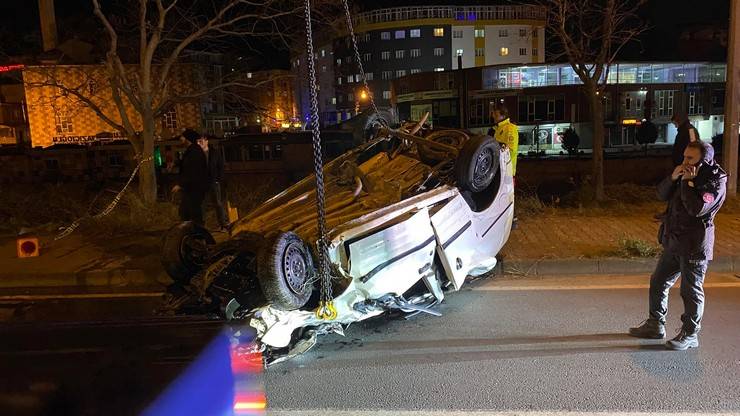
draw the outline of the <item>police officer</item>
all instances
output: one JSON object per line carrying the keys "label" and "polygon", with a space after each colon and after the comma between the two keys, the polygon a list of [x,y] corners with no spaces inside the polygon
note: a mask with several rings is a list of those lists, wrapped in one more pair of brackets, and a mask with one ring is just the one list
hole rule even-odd
{"label": "police officer", "polygon": [[665,319],[667,311],[669,290],[681,275],[681,295],[684,305],[684,313],[681,317],[683,324],[678,335],[666,343],[667,349],[682,350],[698,347],[698,333],[700,329],[704,306],[704,295],[703,284],[709,261],[712,261],[714,240],[714,217],[725,200],[727,175],[714,160],[714,151],[711,145],[698,141],[687,143],[683,163],[675,168],[672,174],[658,185],[658,197],[668,203],[667,211],[660,228],[658,238],[664,249],[650,281],[649,302],[649,317],[641,326],[630,328],[629,334],[638,338],[661,339],[665,337]]}

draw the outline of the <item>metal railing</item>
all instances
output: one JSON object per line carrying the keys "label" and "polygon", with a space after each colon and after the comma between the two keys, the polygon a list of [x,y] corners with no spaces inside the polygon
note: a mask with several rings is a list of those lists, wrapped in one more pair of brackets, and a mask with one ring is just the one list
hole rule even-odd
{"label": "metal railing", "polygon": [[526,5],[519,6],[433,6],[388,8],[375,10],[357,15],[355,19],[356,25],[364,25],[391,22],[410,20],[437,19],[452,19],[458,21],[497,20],[546,20],[546,11],[542,6]]}

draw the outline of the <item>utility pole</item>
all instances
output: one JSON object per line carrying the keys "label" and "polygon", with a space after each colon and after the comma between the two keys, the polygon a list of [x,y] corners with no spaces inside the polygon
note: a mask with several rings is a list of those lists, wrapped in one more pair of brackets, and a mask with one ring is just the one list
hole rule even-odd
{"label": "utility pole", "polygon": [[56,48],[58,43],[55,16],[54,0],[38,0],[38,4],[40,15],[40,24],[41,28],[44,52],[52,50]]}
{"label": "utility pole", "polygon": [[733,197],[737,195],[738,175],[738,150],[740,114],[740,0],[732,0],[730,8],[730,20],[728,29],[729,41],[728,45],[727,74],[725,102],[723,160],[723,166],[729,175],[727,186],[727,195]]}

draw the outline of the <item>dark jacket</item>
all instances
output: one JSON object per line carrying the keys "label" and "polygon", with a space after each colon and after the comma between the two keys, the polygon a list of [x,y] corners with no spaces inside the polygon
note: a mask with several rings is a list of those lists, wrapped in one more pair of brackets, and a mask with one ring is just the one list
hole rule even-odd
{"label": "dark jacket", "polygon": [[208,158],[208,169],[209,179],[211,183],[216,182],[223,182],[224,172],[224,160],[222,152],[220,147],[216,147],[209,145]]}
{"label": "dark jacket", "polygon": [[210,184],[208,168],[206,160],[206,156],[201,147],[196,144],[191,144],[186,150],[183,155],[180,168],[179,183],[183,190],[194,195],[203,195],[208,191]]}
{"label": "dark jacket", "polygon": [[[668,207],[659,232],[658,238],[666,252],[681,256],[686,256],[690,260],[712,260],[713,256],[714,236],[714,217],[725,200],[727,176],[720,166],[713,161],[714,151],[709,149],[704,161],[700,167],[697,177],[690,181],[680,178],[674,182],[670,175],[658,185],[658,195],[661,200],[668,202]],[[710,145],[705,143],[705,147],[712,149]]]}
{"label": "dark jacket", "polygon": [[695,140],[699,140],[699,134],[695,127],[687,120],[682,123],[677,129],[677,133],[672,150],[673,165],[677,166],[683,163],[684,158],[683,154],[688,144],[691,140],[691,135],[693,134]]}

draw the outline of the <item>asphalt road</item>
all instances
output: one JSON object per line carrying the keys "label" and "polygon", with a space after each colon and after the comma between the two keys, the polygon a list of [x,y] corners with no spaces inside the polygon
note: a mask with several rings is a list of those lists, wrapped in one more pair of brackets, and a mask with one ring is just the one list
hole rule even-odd
{"label": "asphalt road", "polygon": [[[475,411],[539,414],[553,412],[666,413],[683,412],[740,414],[740,277],[711,275],[707,283],[707,304],[700,349],[683,352],[666,351],[660,341],[643,341],[624,335],[627,328],[645,319],[647,298],[646,277],[512,278],[476,281],[465,290],[450,295],[440,309],[443,317],[417,316],[409,320],[381,318],[349,327],[345,337],[327,335],[312,351],[289,362],[275,365],[264,373],[269,414],[319,415],[324,414],[468,414]],[[96,309],[138,311],[143,317],[151,308],[151,296],[116,299],[86,298],[46,299],[24,305],[24,314],[5,314],[5,323],[0,325],[0,414],[35,414],[51,403],[62,403],[77,414],[92,404],[91,396],[107,398],[105,410],[111,414],[135,414],[187,365],[221,328],[219,323],[198,318],[180,319],[122,319],[120,315],[107,322],[103,313],[97,322],[78,321],[85,314],[95,315]],[[669,318],[669,335],[678,329],[682,307],[678,290],[673,290]],[[74,322],[40,323],[34,321],[62,320],[67,309],[76,311]],[[111,307],[111,302],[121,302],[121,308]]]}

